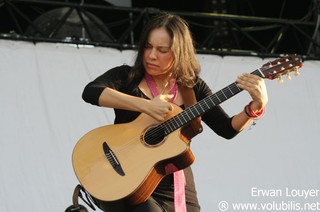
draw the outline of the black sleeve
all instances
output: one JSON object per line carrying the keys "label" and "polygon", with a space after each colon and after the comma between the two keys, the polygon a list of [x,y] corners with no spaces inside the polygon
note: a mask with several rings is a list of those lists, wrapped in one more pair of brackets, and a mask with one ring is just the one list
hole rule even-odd
{"label": "black sleeve", "polygon": [[128,74],[132,67],[125,65],[121,66],[119,66],[111,69],[106,72],[91,82],[86,85],[82,94],[82,97],[85,102],[90,103],[94,105],[99,105],[99,98],[103,90],[107,87],[112,88],[116,90],[122,90],[125,85],[128,78]]}
{"label": "black sleeve", "polygon": [[[237,135],[239,132],[234,129],[231,124],[232,118],[218,105],[219,106],[214,106],[211,110],[202,116],[202,121],[206,123],[215,133],[227,139],[230,139]],[[194,89],[196,95],[197,101],[198,101],[208,96],[212,95],[212,92],[208,85],[200,78],[199,78],[197,83]]]}

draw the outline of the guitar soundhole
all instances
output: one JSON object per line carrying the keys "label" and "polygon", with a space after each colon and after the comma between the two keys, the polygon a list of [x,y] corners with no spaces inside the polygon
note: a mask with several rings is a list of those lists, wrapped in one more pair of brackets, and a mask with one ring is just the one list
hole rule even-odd
{"label": "guitar soundhole", "polygon": [[165,137],[165,133],[163,128],[158,126],[153,126],[155,127],[151,127],[146,130],[143,136],[143,138],[142,140],[148,145],[153,146],[157,146],[161,144],[164,141]]}

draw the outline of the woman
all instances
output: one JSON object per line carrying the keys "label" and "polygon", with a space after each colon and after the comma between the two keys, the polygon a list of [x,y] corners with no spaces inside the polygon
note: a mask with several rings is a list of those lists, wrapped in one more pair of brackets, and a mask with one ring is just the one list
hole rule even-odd
{"label": "woman", "polygon": [[[133,67],[125,65],[113,68],[88,84],[84,89],[83,98],[86,102],[103,107],[115,108],[115,123],[126,123],[134,120],[141,113],[145,113],[160,122],[164,121],[167,115],[173,108],[171,102],[183,108],[185,102],[181,92],[181,87],[192,87],[198,101],[213,93],[199,75],[200,68],[196,58],[193,42],[187,23],[181,17],[171,14],[163,13],[153,18],[147,25],[142,35],[135,63]],[[202,116],[202,120],[216,133],[224,138],[231,139],[255,119],[261,116],[268,100],[264,79],[251,74],[243,74],[237,78],[237,85],[248,92],[253,100],[233,117],[229,117],[220,106],[216,106],[211,110]],[[174,202],[175,191],[174,184],[174,173],[165,176],[147,201],[135,207],[131,211],[178,211]],[[200,211],[200,207],[197,199],[193,176],[191,168],[187,167],[183,172],[185,179],[185,199],[187,211],[192,212]]]}

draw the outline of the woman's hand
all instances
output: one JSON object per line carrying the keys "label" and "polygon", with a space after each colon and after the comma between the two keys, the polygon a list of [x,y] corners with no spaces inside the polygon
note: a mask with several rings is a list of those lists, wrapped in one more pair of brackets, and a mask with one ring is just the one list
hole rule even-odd
{"label": "woman's hand", "polygon": [[149,101],[149,104],[147,104],[143,112],[149,115],[153,118],[160,122],[164,121],[166,116],[167,116],[170,111],[173,110],[173,107],[171,103],[169,103],[169,99],[173,97],[173,95],[159,95]]}
{"label": "woman's hand", "polygon": [[252,74],[246,73],[239,76],[238,77],[236,82],[237,82],[238,87],[242,88],[242,89],[247,91],[251,97],[253,101],[252,105],[252,109],[256,111],[260,111],[261,109],[265,107],[268,101],[268,98],[266,86],[263,78],[260,77]]}

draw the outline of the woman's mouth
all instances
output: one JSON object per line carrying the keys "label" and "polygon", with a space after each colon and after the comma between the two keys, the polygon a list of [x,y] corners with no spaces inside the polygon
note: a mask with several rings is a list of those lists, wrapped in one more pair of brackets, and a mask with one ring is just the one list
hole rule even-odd
{"label": "woman's mouth", "polygon": [[159,66],[151,63],[146,63],[147,67],[150,68],[155,68]]}

